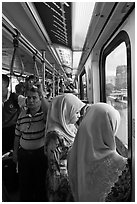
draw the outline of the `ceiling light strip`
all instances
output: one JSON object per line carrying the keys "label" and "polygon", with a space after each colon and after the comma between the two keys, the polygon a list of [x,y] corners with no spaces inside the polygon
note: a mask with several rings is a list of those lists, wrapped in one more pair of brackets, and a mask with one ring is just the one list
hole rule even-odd
{"label": "ceiling light strip", "polygon": [[56,25],[54,23],[53,26],[60,30],[63,34],[64,32],[66,37],[67,35],[66,31],[65,33],[64,31],[65,30],[63,30]]}
{"label": "ceiling light strip", "polygon": [[[55,31],[58,32],[59,35],[63,35],[64,37],[64,31],[63,33],[58,30]],[[65,36],[67,40],[67,36],[65,34]]]}
{"label": "ceiling light strip", "polygon": [[63,45],[67,46],[67,43],[58,38],[58,42],[59,40],[62,44],[63,42]]}
{"label": "ceiling light strip", "polygon": [[67,47],[68,43],[61,41],[63,40],[58,39],[58,41],[59,41],[66,45]]}
{"label": "ceiling light strip", "polygon": [[[64,25],[64,22],[60,20],[57,16],[53,15],[54,19],[55,17],[56,19],[57,20]],[[66,26],[66,23],[65,24]]]}
{"label": "ceiling light strip", "polygon": [[65,43],[66,41],[66,40],[60,36],[56,34],[55,35],[56,37],[64,41]]}
{"label": "ceiling light strip", "polygon": [[68,40],[66,36],[62,35],[62,33],[61,32],[57,30],[56,32],[59,36],[63,37],[68,43]]}
{"label": "ceiling light strip", "polygon": [[63,2],[65,6],[66,5],[68,8],[69,6],[69,4],[67,2]]}
{"label": "ceiling light strip", "polygon": [[55,34],[56,37],[61,40],[65,42],[66,42],[64,38],[63,40],[60,36],[58,36]]}
{"label": "ceiling light strip", "polygon": [[[66,30],[65,20],[65,16],[63,12],[62,13],[64,25],[64,33],[67,29]],[[64,4],[62,2],[61,5],[62,10],[64,10]],[[66,41],[66,43],[67,43],[67,42]]]}
{"label": "ceiling light strip", "polygon": [[56,31],[51,30],[51,32],[55,33],[56,35],[61,36],[65,41],[65,35],[64,37],[61,33],[57,33]]}
{"label": "ceiling light strip", "polygon": [[63,28],[65,27],[60,24],[55,20],[52,21],[57,24],[59,26],[65,30],[66,33],[67,29],[65,28]]}
{"label": "ceiling light strip", "polygon": [[47,6],[48,6],[51,10],[57,14],[63,19],[65,20],[64,17],[65,16],[63,16],[50,6],[45,2],[42,2]]}
{"label": "ceiling light strip", "polygon": [[[68,41],[67,41],[59,36],[58,37],[58,38],[62,39],[64,42],[64,43],[68,44]],[[57,35],[55,36],[57,37]]]}
{"label": "ceiling light strip", "polygon": [[64,11],[54,2],[52,2],[60,11],[65,13],[65,11]]}
{"label": "ceiling light strip", "polygon": [[55,2],[52,2],[59,10],[60,8]]}
{"label": "ceiling light strip", "polygon": [[[64,26],[59,23],[55,20],[53,20],[53,22],[60,26],[60,27],[64,29],[65,24]],[[66,27],[65,30],[66,31],[67,31]]]}
{"label": "ceiling light strip", "polygon": [[[29,2],[27,3],[26,3],[31,12],[33,16],[33,17],[37,23],[40,22],[41,22],[38,16],[34,14],[38,14],[37,13],[35,9],[32,5],[33,5],[33,4]],[[58,65],[59,64],[60,66],[60,63],[56,56],[55,56],[53,52],[51,52],[51,53],[56,61]],[[47,41],[47,35],[46,37],[45,32],[42,31],[44,30],[42,30],[40,25],[38,25],[40,29],[40,31],[41,31],[43,35],[46,39]],[[49,44],[49,46],[48,47],[50,51],[51,49],[50,48],[51,44],[50,46],[51,42],[49,41],[48,40]],[[53,67],[48,61],[48,64],[50,64],[50,67],[54,68]],[[37,17],[39,19],[37,22]],[[43,29],[43,26],[42,27]]]}

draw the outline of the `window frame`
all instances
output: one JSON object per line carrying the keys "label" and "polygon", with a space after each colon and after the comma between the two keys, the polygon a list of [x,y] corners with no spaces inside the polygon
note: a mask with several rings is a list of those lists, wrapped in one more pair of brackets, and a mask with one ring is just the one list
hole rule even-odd
{"label": "window frame", "polygon": [[105,65],[106,57],[117,47],[123,42],[125,42],[127,55],[127,93],[128,111],[128,117],[127,115],[128,121],[128,156],[129,162],[131,162],[132,154],[132,94],[131,73],[132,69],[131,68],[131,46],[129,37],[126,31],[122,30],[124,31],[120,31],[116,36],[107,46],[107,47],[104,46],[101,51],[100,58],[99,75],[100,73],[100,101],[106,103],[106,80],[105,75],[106,77],[105,69]]}
{"label": "window frame", "polygon": [[[84,75],[86,76],[85,66],[82,72],[79,77],[80,91],[80,99],[84,101],[84,93],[85,95],[84,90],[84,86],[82,78]],[[87,87],[86,89],[86,98],[87,96]],[[87,79],[86,81],[86,88],[87,86]]]}

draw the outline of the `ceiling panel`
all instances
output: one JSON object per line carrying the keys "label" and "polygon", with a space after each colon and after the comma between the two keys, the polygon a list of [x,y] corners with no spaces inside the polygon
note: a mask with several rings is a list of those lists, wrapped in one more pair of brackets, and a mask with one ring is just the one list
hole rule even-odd
{"label": "ceiling panel", "polygon": [[2,5],[2,12],[7,19],[12,23],[14,27],[18,29],[18,30],[33,46],[39,51],[45,50],[46,54],[46,58],[51,64],[55,64],[57,68],[58,67],[57,63],[55,59],[52,55],[47,46],[49,46],[48,45],[44,37],[41,32],[40,32],[37,24],[32,17],[26,4],[27,3],[15,2],[3,2]]}
{"label": "ceiling panel", "polygon": [[72,43],[71,24],[71,3],[55,2],[35,2],[34,4],[41,19],[44,26],[45,27],[50,39],[53,44],[58,44],[69,47],[70,48],[72,47]]}

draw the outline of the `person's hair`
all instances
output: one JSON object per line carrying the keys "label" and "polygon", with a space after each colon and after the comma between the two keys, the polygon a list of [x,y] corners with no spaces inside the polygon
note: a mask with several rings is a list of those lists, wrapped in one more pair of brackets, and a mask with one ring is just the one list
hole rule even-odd
{"label": "person's hair", "polygon": [[6,82],[7,82],[7,88],[9,85],[9,81],[10,81],[8,76],[4,74],[2,74],[2,80]]}
{"label": "person's hair", "polygon": [[39,97],[40,95],[38,90],[38,86],[37,88],[34,84],[33,87],[30,89],[26,89],[25,94],[26,96],[27,94],[27,92],[30,91],[36,93],[38,93]]}
{"label": "person's hair", "polygon": [[21,82],[15,86],[15,89],[17,94],[21,94],[24,95],[25,90],[25,86],[24,82]]}
{"label": "person's hair", "polygon": [[37,82],[39,80],[37,76],[32,74],[30,75],[25,78],[26,83],[27,82],[30,80],[35,80]]}

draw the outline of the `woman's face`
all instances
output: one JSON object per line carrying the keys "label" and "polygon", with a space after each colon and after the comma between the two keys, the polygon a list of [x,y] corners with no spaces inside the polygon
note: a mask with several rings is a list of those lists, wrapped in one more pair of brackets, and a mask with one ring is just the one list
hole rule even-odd
{"label": "woman's face", "polygon": [[79,120],[80,116],[80,111],[79,111],[77,112],[73,115],[73,116],[70,121],[70,124],[74,124]]}

